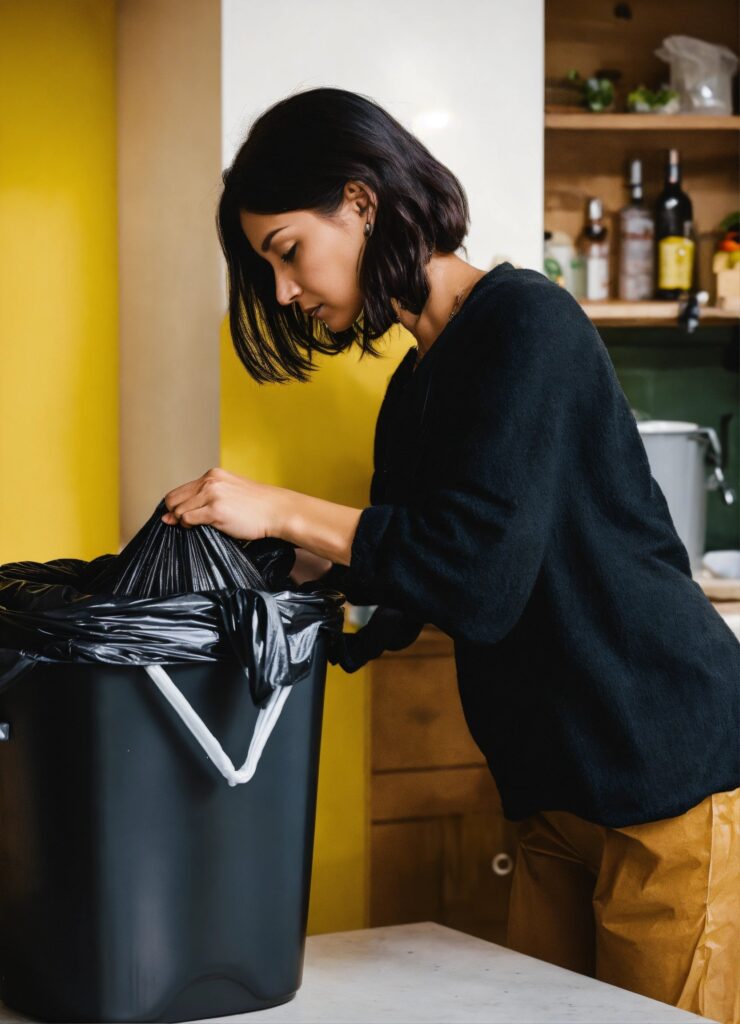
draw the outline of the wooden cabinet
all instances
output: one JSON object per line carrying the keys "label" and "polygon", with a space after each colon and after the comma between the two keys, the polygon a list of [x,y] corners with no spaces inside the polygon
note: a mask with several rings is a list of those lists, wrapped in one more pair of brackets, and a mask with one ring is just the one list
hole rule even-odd
{"label": "wooden cabinet", "polygon": [[452,641],[434,627],[425,627],[416,643],[402,652],[388,652],[371,664],[370,891],[370,926],[431,920],[497,942],[504,943],[509,891],[516,846],[515,826],[504,820],[496,788],[485,761],[469,734],[458,697]]}

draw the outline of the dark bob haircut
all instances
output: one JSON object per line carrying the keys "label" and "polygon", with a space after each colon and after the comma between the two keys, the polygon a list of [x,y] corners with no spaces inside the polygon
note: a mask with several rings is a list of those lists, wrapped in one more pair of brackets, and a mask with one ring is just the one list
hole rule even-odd
{"label": "dark bob haircut", "polygon": [[[468,199],[458,179],[416,138],[372,99],[346,90],[325,87],[294,94],[269,107],[254,123],[229,168],[223,172],[223,189],[217,212],[218,235],[227,263],[231,337],[237,354],[251,376],[260,383],[309,380],[314,350],[333,355],[358,342],[363,354],[380,355],[373,345],[398,319],[389,299],[397,299],[406,310],[419,314],[430,293],[425,268],[432,250],[453,254],[461,245],[469,227]],[[364,309],[351,327],[336,333],[303,312],[296,301],[287,307],[277,301],[273,272],[268,262],[254,251],[241,228],[240,210],[264,215],[304,209],[329,217],[341,206],[346,181],[358,180],[376,192],[377,204],[372,235],[367,240],[358,276]]]}

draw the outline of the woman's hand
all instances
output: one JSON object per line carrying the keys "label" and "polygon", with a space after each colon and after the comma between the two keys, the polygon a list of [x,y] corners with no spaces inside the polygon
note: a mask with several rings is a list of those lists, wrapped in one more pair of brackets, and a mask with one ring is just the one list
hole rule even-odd
{"label": "woman's hand", "polygon": [[[169,525],[180,524],[187,527],[208,524],[237,539],[248,540],[270,537],[283,539],[331,563],[350,565],[353,540],[362,510],[339,504],[284,488],[257,482],[215,467],[199,478],[174,489],[164,497],[168,511],[161,520]],[[322,575],[319,563],[316,575]]]}
{"label": "woman's hand", "polygon": [[197,479],[184,484],[168,492],[164,499],[168,510],[161,520],[169,525],[179,524],[186,527],[205,524],[211,525],[233,538],[247,541],[264,537],[279,537],[287,499],[291,492],[285,489],[257,482],[237,475],[220,468],[212,468]]}
{"label": "woman's hand", "polygon": [[289,575],[297,585],[310,580],[315,580],[324,575],[333,566],[331,560],[317,555],[304,548],[296,547],[295,552],[295,563]]}

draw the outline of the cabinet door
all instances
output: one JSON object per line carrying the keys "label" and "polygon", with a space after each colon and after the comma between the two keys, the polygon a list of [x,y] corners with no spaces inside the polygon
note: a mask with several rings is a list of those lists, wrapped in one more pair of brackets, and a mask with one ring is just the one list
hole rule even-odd
{"label": "cabinet door", "polygon": [[431,920],[500,944],[504,944],[515,843],[512,825],[490,810],[467,814],[373,823],[371,833],[370,925],[374,926]]}
{"label": "cabinet door", "polygon": [[419,657],[409,654],[404,657],[383,657],[373,666],[371,727],[372,731],[371,762],[373,771],[399,771],[437,767],[485,764],[483,756],[471,737],[462,713],[457,687],[453,656]]}
{"label": "cabinet door", "polygon": [[383,657],[374,664],[372,681],[370,926],[432,920],[499,943],[504,942],[510,885],[516,845],[515,827],[504,820],[495,784],[483,757],[469,734],[459,700],[452,647],[439,637],[424,636],[407,651]]}

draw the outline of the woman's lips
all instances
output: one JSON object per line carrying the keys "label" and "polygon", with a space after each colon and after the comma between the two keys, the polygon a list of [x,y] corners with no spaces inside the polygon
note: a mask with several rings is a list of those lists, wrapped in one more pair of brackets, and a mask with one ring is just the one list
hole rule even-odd
{"label": "woman's lips", "polygon": [[318,305],[315,309],[311,311],[311,316],[316,317],[320,311],[322,307],[322,304]]}

